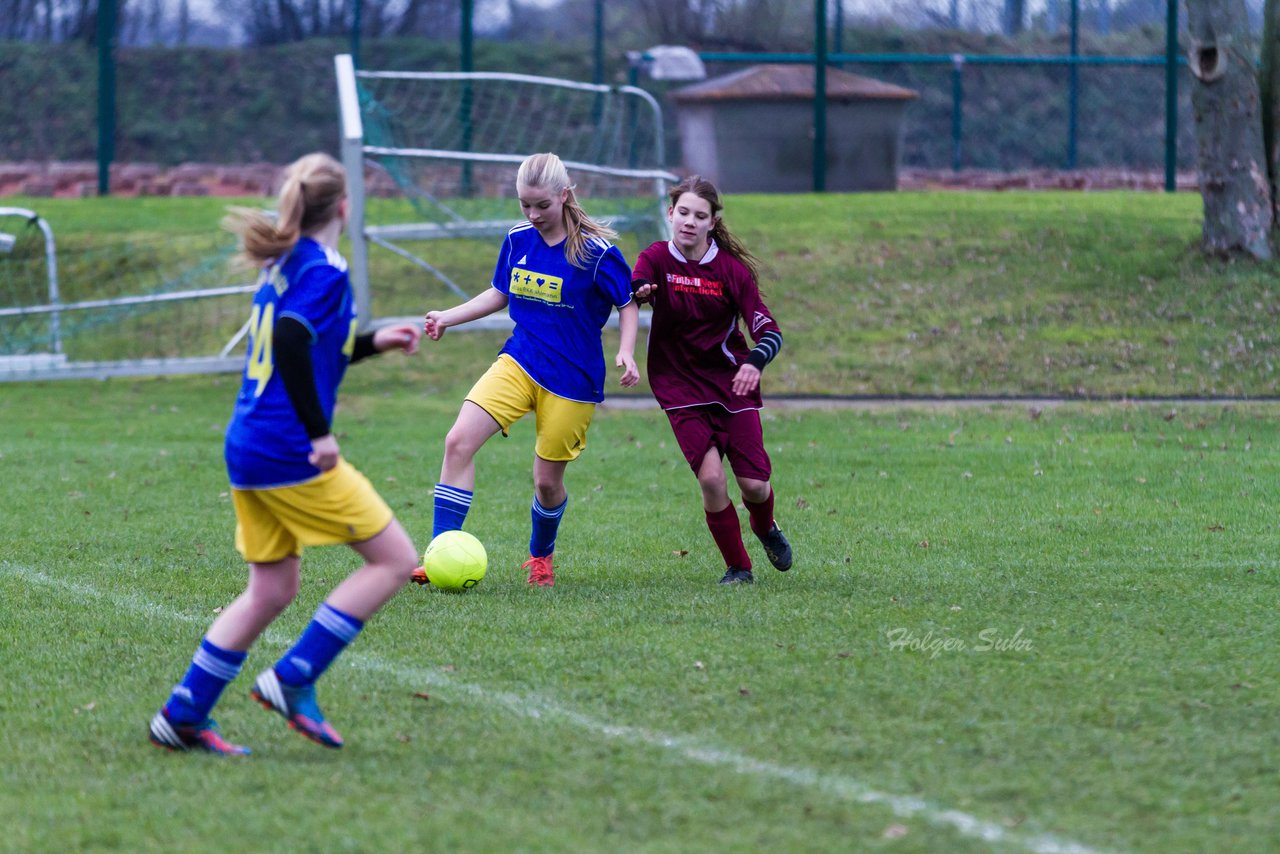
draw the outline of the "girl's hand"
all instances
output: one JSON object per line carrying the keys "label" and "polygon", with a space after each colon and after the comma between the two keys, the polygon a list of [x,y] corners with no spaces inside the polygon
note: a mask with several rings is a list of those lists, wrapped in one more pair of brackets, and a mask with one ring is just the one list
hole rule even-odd
{"label": "girl's hand", "polygon": [[647,303],[650,297],[657,289],[657,285],[651,282],[645,281],[633,290],[633,294],[638,303]]}
{"label": "girl's hand", "polygon": [[373,341],[374,349],[381,352],[391,349],[399,349],[408,354],[416,353],[423,332],[414,325],[409,323],[404,323],[383,327],[375,331]]}
{"label": "girl's hand", "polygon": [[747,395],[754,391],[759,385],[761,371],[750,363],[744,363],[735,376],[731,384],[732,390],[736,395]]}
{"label": "girl's hand", "polygon": [[445,322],[443,315],[446,313],[442,311],[430,311],[425,315],[423,331],[432,341],[437,341],[443,335],[449,324]]}
{"label": "girl's hand", "polygon": [[625,368],[620,380],[620,385],[624,387],[631,387],[636,385],[639,380],[639,372],[633,354],[619,351],[615,359],[615,366]]}
{"label": "girl's hand", "polygon": [[330,433],[312,440],[311,445],[312,449],[307,460],[314,466],[322,471],[328,471],[335,467],[340,457],[339,448],[336,438]]}

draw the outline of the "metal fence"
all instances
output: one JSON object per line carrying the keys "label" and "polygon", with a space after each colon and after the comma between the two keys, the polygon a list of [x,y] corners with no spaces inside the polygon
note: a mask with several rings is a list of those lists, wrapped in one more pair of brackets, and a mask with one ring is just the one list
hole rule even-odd
{"label": "metal fence", "polygon": [[[1170,187],[1174,172],[1195,162],[1185,82],[1177,64],[1180,11],[1177,0],[644,0],[354,0],[341,4],[246,0],[201,6],[203,17],[178,29],[161,14],[140,19],[141,4],[109,0],[86,4],[57,0],[42,5],[0,0],[0,8],[95,11],[97,59],[34,90],[11,120],[0,122],[0,160],[98,158],[99,190],[110,191],[113,160],[287,160],[318,145],[337,151],[329,64],[334,53],[351,52],[362,66],[423,71],[477,70],[533,73],[606,84],[636,83],[663,98],[682,84],[648,78],[627,61],[658,44],[682,44],[697,50],[713,76],[764,61],[813,64],[817,76],[835,67],[910,87],[919,94],[904,118],[902,165],[919,169],[1073,169],[1111,167],[1163,173]],[[274,141],[240,131],[251,126],[258,135],[282,102],[294,110],[289,137]],[[269,80],[238,78],[235,71],[265,56],[292,71]],[[68,22],[11,30],[8,37],[27,41],[77,30]],[[674,106],[666,101],[668,168],[681,168]],[[266,11],[292,5],[302,17],[290,33]],[[177,73],[157,73],[154,58],[161,49],[180,54]],[[806,133],[825,126],[823,99],[814,98],[813,126]],[[1246,0],[1251,19],[1260,26],[1263,0]],[[813,187],[823,188],[822,157],[816,157]],[[68,120],[74,111],[91,116],[87,125]],[[404,17],[412,7],[420,12],[409,26]],[[176,1],[146,8],[177,9]]]}

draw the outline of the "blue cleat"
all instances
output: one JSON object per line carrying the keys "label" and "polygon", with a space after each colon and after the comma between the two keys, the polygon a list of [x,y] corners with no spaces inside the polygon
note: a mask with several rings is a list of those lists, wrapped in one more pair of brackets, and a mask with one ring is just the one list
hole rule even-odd
{"label": "blue cleat", "polygon": [[752,584],[754,581],[752,569],[729,567],[719,582],[722,585],[745,584]]}
{"label": "blue cleat", "polygon": [[215,721],[208,719],[196,724],[180,724],[172,722],[163,708],[152,719],[149,726],[149,738],[152,744],[171,751],[198,751],[227,756],[241,756],[251,754],[249,748],[231,743],[222,738]]}
{"label": "blue cleat", "polygon": [[276,711],[285,718],[291,728],[320,745],[335,749],[343,747],[343,739],[326,721],[316,702],[314,685],[292,686],[281,682],[271,667],[259,675],[254,683],[251,694],[265,709]]}
{"label": "blue cleat", "polygon": [[779,571],[788,571],[792,565],[792,549],[788,540],[775,522],[767,533],[759,538],[770,563]]}

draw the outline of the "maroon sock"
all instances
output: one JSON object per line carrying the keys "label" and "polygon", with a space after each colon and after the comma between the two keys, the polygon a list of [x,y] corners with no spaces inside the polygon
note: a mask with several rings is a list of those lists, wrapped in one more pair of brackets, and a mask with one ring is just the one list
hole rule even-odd
{"label": "maroon sock", "polygon": [[752,531],[758,537],[762,537],[769,532],[774,523],[774,493],[771,488],[768,496],[762,503],[755,503],[748,501],[744,496],[743,503],[749,513],[749,523]]}
{"label": "maroon sock", "polygon": [[725,561],[727,567],[751,569],[752,565],[741,536],[741,528],[736,508],[731,503],[719,512],[705,512],[707,525]]}

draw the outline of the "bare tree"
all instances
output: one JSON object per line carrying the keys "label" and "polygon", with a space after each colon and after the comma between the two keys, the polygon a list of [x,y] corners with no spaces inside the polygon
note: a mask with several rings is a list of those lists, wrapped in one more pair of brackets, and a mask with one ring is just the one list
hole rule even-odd
{"label": "bare tree", "polygon": [[[62,40],[81,40],[91,43],[96,39],[97,0],[0,0],[0,39],[50,42]],[[125,5],[124,0],[120,0],[121,9]]]}
{"label": "bare tree", "polygon": [[1262,131],[1262,107],[1258,79],[1252,59],[1251,38],[1244,0],[1188,0],[1189,66],[1194,79],[1191,96],[1198,149],[1198,170],[1204,209],[1202,245],[1207,252],[1220,255],[1243,254],[1260,259],[1271,258],[1270,234],[1274,219]]}
{"label": "bare tree", "polygon": [[696,47],[718,47],[745,50],[777,49],[787,45],[796,46],[811,44],[812,5],[791,0],[636,0],[635,5],[645,26],[657,43],[686,45]]}

